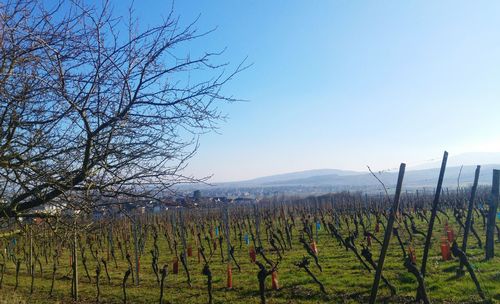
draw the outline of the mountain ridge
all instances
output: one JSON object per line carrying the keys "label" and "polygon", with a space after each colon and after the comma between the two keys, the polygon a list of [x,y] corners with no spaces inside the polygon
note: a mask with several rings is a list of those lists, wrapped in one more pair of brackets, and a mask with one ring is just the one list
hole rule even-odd
{"label": "mountain ridge", "polygon": [[[392,171],[376,172],[372,173],[368,172],[358,172],[354,171],[338,172],[344,170],[327,169],[318,171],[324,173],[319,175],[309,175],[317,170],[300,171],[303,174],[296,174],[291,176],[304,176],[301,178],[290,178],[291,175],[283,174],[275,176],[254,179],[247,181],[220,183],[209,185],[196,184],[187,186],[184,190],[191,189],[207,190],[210,189],[240,189],[244,188],[248,189],[267,188],[331,188],[337,191],[356,189],[366,189],[366,191],[379,190],[383,188],[381,181],[388,190],[393,189],[396,183],[398,172]],[[425,188],[433,188],[436,186],[439,174],[439,168],[430,168],[432,169],[406,170],[403,182],[404,187],[408,189]],[[473,183],[474,173],[477,166],[457,166],[447,167],[445,173],[443,183],[443,187],[448,187],[453,189],[459,187],[468,187]],[[500,169],[500,163],[482,165],[479,182],[481,185],[491,184],[492,169]],[[328,172],[336,172],[336,174],[323,174]],[[376,178],[372,175],[374,174],[378,177]],[[285,179],[279,179],[280,176]]]}
{"label": "mountain ridge", "polygon": [[[201,184],[184,185],[183,189],[232,189],[245,188],[249,189],[262,188],[301,188],[330,187],[336,191],[362,188],[371,189],[383,187],[373,174],[388,188],[393,187],[397,180],[398,172],[393,170],[370,173],[368,170],[364,171],[333,169],[313,169],[266,176],[240,181],[211,183],[211,185]],[[473,182],[475,167],[475,163],[481,164],[480,184],[491,184],[492,169],[500,169],[500,153],[485,152],[454,155],[449,157],[442,187],[449,187],[454,188],[468,186]],[[410,188],[435,187],[437,183],[441,161],[432,160],[426,164],[415,166],[407,166],[403,183],[405,187]]]}

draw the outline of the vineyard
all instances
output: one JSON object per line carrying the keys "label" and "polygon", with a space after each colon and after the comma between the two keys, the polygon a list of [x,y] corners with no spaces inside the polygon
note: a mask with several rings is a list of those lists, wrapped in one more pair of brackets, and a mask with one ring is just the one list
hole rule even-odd
{"label": "vineyard", "polygon": [[[499,62],[498,3],[443,3],[439,1],[397,1],[382,3],[371,1],[286,1],[216,1],[0,0],[0,303],[9,303],[435,303],[500,303],[500,149],[497,128],[498,71],[492,63]],[[430,154],[445,145],[458,148],[447,169],[447,151],[440,162]],[[405,176],[406,164],[393,168],[393,158],[404,153],[413,172]],[[374,163],[387,170],[364,172],[366,163]],[[197,153],[205,135],[212,133],[204,153]],[[243,83],[233,83],[244,73]],[[232,104],[245,103],[239,110]]]}
{"label": "vineyard", "polygon": [[395,194],[373,195],[347,192],[306,198],[277,198],[262,200],[255,204],[226,204],[200,209],[176,208],[155,214],[122,213],[96,221],[85,215],[25,219],[3,230],[1,238],[1,301],[27,303],[95,303],[277,303],[366,302],[382,301],[395,303],[421,301],[425,303],[486,303],[500,301],[500,231],[496,211],[498,199],[498,170],[494,174],[493,190],[477,186],[478,167],[473,188],[462,188],[455,191],[443,190],[439,182],[434,193],[402,192],[403,164]]}

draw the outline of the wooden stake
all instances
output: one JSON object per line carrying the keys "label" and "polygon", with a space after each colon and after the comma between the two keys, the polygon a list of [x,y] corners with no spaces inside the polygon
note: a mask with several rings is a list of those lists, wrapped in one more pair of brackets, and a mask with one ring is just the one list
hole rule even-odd
{"label": "wooden stake", "polygon": [[487,219],[486,236],[485,255],[485,259],[488,260],[492,259],[494,256],[494,235],[496,216],[499,199],[500,177],[500,170],[493,170],[493,176],[491,197],[489,201],[489,205]]}
{"label": "wooden stake", "polygon": [[398,210],[399,204],[399,200],[401,192],[402,184],[406,166],[403,162],[400,166],[398,178],[394,200],[393,205],[390,211],[390,214],[385,232],[384,240],[379,259],[374,280],[372,287],[370,299],[370,304],[375,303],[381,276],[386,253],[388,248],[395,219],[395,216]]}
{"label": "wooden stake", "polygon": [[433,202],[431,216],[429,223],[428,230],[426,236],[426,240],[422,259],[421,272],[422,276],[425,277],[427,260],[431,242],[432,234],[434,223],[436,217],[439,200],[441,192],[442,185],[448,156],[448,152],[445,151],[443,157],[437,186]]}
{"label": "wooden stake", "polygon": [[77,249],[77,242],[76,223],[76,219],[75,222],[74,230],[73,249],[73,288],[74,288],[73,292],[74,300],[78,301],[79,294],[78,285],[78,269],[77,262],[78,264]]}
{"label": "wooden stake", "polygon": [[32,223],[29,227],[30,239],[30,251],[29,255],[30,263],[30,268],[29,270],[31,275],[31,270],[34,263],[33,262],[33,236],[32,225],[33,225]]}
{"label": "wooden stake", "polygon": [[[468,211],[466,219],[465,228],[463,239],[462,250],[465,254],[467,246],[467,244],[468,234],[470,230],[472,222],[472,215],[475,197],[478,184],[479,177],[480,171],[480,166],[477,166],[476,170],[475,171],[475,176],[473,185],[471,190],[471,194],[468,207]],[[463,271],[463,263],[460,263],[459,273]]]}
{"label": "wooden stake", "polygon": [[133,232],[134,244],[135,264],[136,268],[135,273],[136,276],[135,283],[137,287],[139,284],[139,248],[137,232],[138,227],[136,226],[138,225],[137,221],[137,217],[135,217],[133,224]]}

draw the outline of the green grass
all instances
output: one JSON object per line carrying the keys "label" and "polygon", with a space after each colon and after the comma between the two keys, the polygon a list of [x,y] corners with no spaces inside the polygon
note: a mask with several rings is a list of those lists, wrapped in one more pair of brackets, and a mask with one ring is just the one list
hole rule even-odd
{"label": "green grass", "polygon": [[[268,278],[266,296],[269,303],[363,303],[368,301],[374,274],[365,270],[352,253],[339,246],[338,242],[321,229],[318,247],[320,263],[324,269],[321,273],[311,260],[310,269],[325,286],[329,295],[323,295],[317,286],[304,271],[293,265],[307,254],[298,241],[298,231],[294,231],[294,239],[293,250],[287,251],[278,268],[280,289],[276,291],[271,290],[271,277]],[[57,273],[53,298],[49,296],[52,263],[45,265],[42,277],[37,264],[34,294],[29,296],[31,279],[23,263],[21,267],[19,288],[14,292],[15,278],[15,264],[9,260],[0,295],[0,303],[71,303],[70,284],[69,252],[65,251],[60,260],[61,264]],[[428,294],[433,303],[476,303],[481,302],[476,289],[468,273],[461,277],[456,277],[457,260],[443,261],[440,256],[439,239],[442,234],[442,225],[437,223],[433,245],[430,255],[426,283]],[[211,267],[214,280],[214,303],[259,303],[257,273],[258,267],[250,262],[246,244],[239,250],[239,244],[233,240],[236,247],[235,255],[242,268],[240,273],[233,265],[233,290],[226,289],[226,264],[222,263],[219,247],[212,258]],[[185,274],[179,262],[179,275],[171,274],[173,254],[169,251],[165,238],[160,234],[159,239],[160,256],[159,267],[167,263],[169,271],[166,281],[164,300],[169,303],[207,303],[206,277],[201,274],[203,264],[199,263],[195,249],[193,257],[189,258],[189,265],[192,281],[192,287],[187,286]],[[389,291],[381,282],[378,296],[378,300],[394,303],[411,302],[415,295],[417,284],[415,279],[403,266],[400,249],[395,238],[393,238],[387,256],[383,273],[397,289],[397,295],[391,299]],[[500,243],[495,244],[496,257],[488,262],[484,261],[484,251],[478,248],[474,238],[470,236],[469,241],[468,254],[471,262],[474,266],[482,287],[491,301],[500,303]],[[139,286],[132,285],[131,276],[128,283],[127,294],[130,303],[159,303],[159,287],[152,271],[149,251],[152,247],[152,237],[149,237],[145,252],[141,259],[141,282]],[[101,274],[101,303],[122,303],[121,281],[128,266],[126,260],[122,260],[120,252],[116,247],[118,269],[110,259],[109,266],[112,284],[108,284],[103,267]],[[95,303],[96,290],[95,285],[95,265],[88,249],[87,254],[89,270],[92,276],[92,284],[88,284],[80,258],[79,271],[79,290],[81,303]],[[423,237],[417,236],[415,242],[418,266],[420,265],[423,247]],[[377,262],[380,246],[374,241],[371,250]],[[478,233],[484,237],[482,225],[477,224]],[[384,235],[380,232],[376,235],[381,241]],[[269,251],[269,256],[275,259],[275,255]],[[100,255],[106,257],[105,251]],[[423,228],[425,223],[419,223]]]}

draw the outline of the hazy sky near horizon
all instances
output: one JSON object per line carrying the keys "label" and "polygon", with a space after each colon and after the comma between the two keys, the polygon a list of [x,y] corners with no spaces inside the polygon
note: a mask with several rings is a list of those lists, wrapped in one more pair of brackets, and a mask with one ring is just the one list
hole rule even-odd
{"label": "hazy sky near horizon", "polygon": [[[452,154],[476,151],[496,152],[500,150],[500,1],[284,1],[195,1],[181,0],[174,3],[175,11],[186,24],[199,15],[198,28],[205,30],[217,27],[217,31],[191,44],[194,49],[218,50],[228,47],[222,58],[236,65],[246,57],[253,66],[236,77],[226,88],[227,93],[249,101],[223,105],[219,108],[230,118],[219,125],[218,133],[202,135],[198,152],[185,171],[198,177],[214,174],[212,181],[233,181],[280,173],[322,168],[365,170],[367,165],[378,170],[398,167],[400,162],[416,165],[441,157],[445,148]],[[171,5],[170,1],[135,1],[135,9],[141,25],[154,24],[167,15]],[[118,13],[121,9],[116,1],[115,6]]]}

